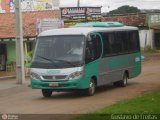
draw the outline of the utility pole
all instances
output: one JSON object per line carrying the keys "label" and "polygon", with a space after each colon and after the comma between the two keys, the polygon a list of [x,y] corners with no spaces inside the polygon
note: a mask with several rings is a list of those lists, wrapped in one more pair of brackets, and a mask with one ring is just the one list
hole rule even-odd
{"label": "utility pole", "polygon": [[22,17],[20,3],[21,0],[15,0],[15,7],[16,23],[16,72],[17,84],[23,84],[23,83],[25,79],[24,64],[24,59],[23,44],[23,36],[22,21]]}
{"label": "utility pole", "polygon": [[77,7],[80,7],[80,0],[77,0]]}

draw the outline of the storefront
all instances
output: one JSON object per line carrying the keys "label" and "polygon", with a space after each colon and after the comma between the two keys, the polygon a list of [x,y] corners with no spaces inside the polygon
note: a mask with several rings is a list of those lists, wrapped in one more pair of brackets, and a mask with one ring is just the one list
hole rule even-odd
{"label": "storefront", "polygon": [[[0,40],[0,71],[13,71],[15,69],[16,63],[16,44],[15,39],[9,39],[11,40],[4,39],[2,40]],[[24,44],[24,58],[25,66],[28,67],[31,61],[32,54],[35,44],[35,38],[29,38],[31,39],[26,40],[28,39],[25,39]]]}
{"label": "storefront", "polygon": [[4,43],[0,43],[0,69],[1,71],[6,69],[6,61],[7,55],[6,44]]}

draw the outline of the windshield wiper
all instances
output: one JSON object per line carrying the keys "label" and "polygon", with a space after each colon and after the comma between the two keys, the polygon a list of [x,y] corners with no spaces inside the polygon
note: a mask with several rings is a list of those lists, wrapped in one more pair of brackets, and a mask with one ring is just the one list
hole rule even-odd
{"label": "windshield wiper", "polygon": [[74,65],[72,62],[64,60],[57,59],[53,58],[54,59],[49,59],[45,57],[41,56],[36,56],[38,57],[48,61],[52,63],[57,67],[57,66],[53,61],[63,62],[68,64],[74,67],[75,67],[75,63]]}
{"label": "windshield wiper", "polygon": [[74,67],[76,66],[76,65],[69,61],[58,59],[54,59],[52,60],[58,61],[69,64],[70,65]]}
{"label": "windshield wiper", "polygon": [[50,59],[46,58],[42,56],[37,56],[37,57],[41,58],[50,62],[54,62]]}
{"label": "windshield wiper", "polygon": [[54,66],[59,67],[59,66],[54,63],[52,59],[49,59],[45,57],[37,55],[37,57],[41,58],[50,62],[53,63]]}

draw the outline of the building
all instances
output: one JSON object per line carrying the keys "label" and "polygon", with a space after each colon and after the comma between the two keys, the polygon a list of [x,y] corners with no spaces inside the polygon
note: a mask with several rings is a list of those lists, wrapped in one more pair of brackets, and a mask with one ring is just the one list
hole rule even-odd
{"label": "building", "polygon": [[[7,13],[0,13],[0,70],[6,70],[7,66],[10,65],[15,64],[16,60],[16,38],[16,28],[15,14],[10,12],[5,12]],[[44,21],[47,19],[60,19],[61,17],[61,11],[57,9],[58,10],[53,10],[35,11],[22,12],[23,30],[24,48],[24,55],[25,63],[26,63],[30,62],[30,58],[32,57],[28,56],[32,53],[35,43],[35,39],[40,30],[38,29],[39,27],[39,23],[42,19],[46,19]],[[92,9],[90,8],[95,9],[94,7],[89,8]],[[57,1],[59,0],[54,0]],[[45,29],[47,28],[42,28]]]}
{"label": "building", "polygon": [[[13,13],[8,13],[2,14],[1,12],[0,17],[0,70],[6,70],[6,66],[9,64],[14,64],[16,60],[15,42],[16,40],[16,28],[15,14]],[[30,58],[28,53],[29,53],[33,50],[35,42],[35,39],[37,35],[37,23],[38,19],[51,18],[51,19],[60,18],[60,11],[58,10],[50,10],[46,11],[40,11],[24,12],[22,13],[23,25],[24,46],[24,50],[25,60],[26,61],[28,62]]]}
{"label": "building", "polygon": [[[136,13],[132,14],[124,14],[118,15],[106,16],[102,17],[102,21],[117,21],[122,23],[126,25],[133,26],[135,26],[139,28],[140,29],[139,34],[140,32],[140,37],[141,47],[144,48],[148,47],[148,46],[152,48],[160,49],[160,13],[148,13],[150,14],[144,13]],[[152,24],[150,20],[154,21],[153,22]]]}
{"label": "building", "polygon": [[[107,16],[103,16],[100,21],[117,21],[130,26],[135,26],[139,27],[140,31],[140,35],[141,47],[144,48],[148,46],[154,47],[158,49],[160,49],[160,13],[150,15],[150,21],[147,20],[148,14],[144,13],[138,13],[134,14],[117,15]],[[15,14],[13,13],[4,13],[6,14],[1,13],[0,16],[0,70],[6,70],[6,65],[15,63],[16,58],[15,45],[16,30],[15,27],[16,27],[15,22]],[[61,19],[61,11],[59,10],[47,10],[43,11],[22,12],[23,23],[24,49],[25,61],[29,62],[30,58],[29,54],[32,53],[34,47],[35,41],[35,39],[37,35],[37,28],[38,23],[36,22],[42,19]],[[159,23],[157,24],[153,24],[152,21],[156,23]]]}

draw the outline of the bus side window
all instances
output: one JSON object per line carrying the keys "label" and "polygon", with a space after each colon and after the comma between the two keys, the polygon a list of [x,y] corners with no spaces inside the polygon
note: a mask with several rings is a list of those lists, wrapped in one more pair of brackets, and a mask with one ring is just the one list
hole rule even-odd
{"label": "bus side window", "polygon": [[102,48],[101,39],[99,35],[95,35],[97,36],[93,37],[93,41],[92,39],[93,43],[93,47],[94,59],[98,59],[101,55]]}
{"label": "bus side window", "polygon": [[128,52],[128,32],[126,31],[118,31],[120,32],[116,32],[116,44],[117,42],[116,50],[117,48],[116,54],[123,54]]}
{"label": "bus side window", "polygon": [[116,42],[115,37],[115,33],[109,33],[108,43],[109,51],[110,51],[109,55],[115,54],[117,51],[117,46],[118,42]]}
{"label": "bus side window", "polygon": [[101,39],[99,35],[91,35],[91,40],[87,40],[86,47],[86,58],[85,56],[86,60],[87,63],[97,59],[100,57],[102,52],[101,53],[102,49]]}
{"label": "bus side window", "polygon": [[110,38],[109,33],[104,33],[104,39],[103,43],[104,41],[103,45],[104,43],[104,48],[103,53],[104,51],[103,55],[106,56],[110,55],[112,51],[110,44],[111,36]]}
{"label": "bus side window", "polygon": [[103,57],[106,57],[111,55],[112,53],[113,55],[114,49],[114,36],[112,35],[115,35],[111,32],[105,32],[107,33],[102,33],[103,39]]}
{"label": "bus side window", "polygon": [[115,32],[110,32],[102,33],[103,39],[103,57],[105,57],[115,55],[123,54],[128,53],[128,33],[125,31],[117,31]]}
{"label": "bus side window", "polygon": [[130,31],[129,34],[130,38],[129,36],[129,49],[130,47],[129,52],[135,52],[140,51],[139,42],[138,31]]}

